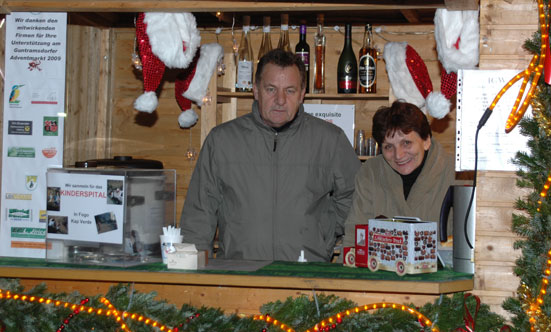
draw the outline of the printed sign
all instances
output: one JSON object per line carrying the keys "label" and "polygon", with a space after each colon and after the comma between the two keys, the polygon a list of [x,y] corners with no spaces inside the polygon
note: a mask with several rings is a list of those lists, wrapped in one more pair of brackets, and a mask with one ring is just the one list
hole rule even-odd
{"label": "printed sign", "polygon": [[32,121],[8,120],[8,134],[11,135],[32,135]]}
{"label": "printed sign", "polygon": [[342,129],[352,146],[354,146],[354,135],[355,105],[325,104],[303,104],[305,112],[336,125]]}
{"label": "printed sign", "polygon": [[47,238],[104,243],[122,244],[124,209],[124,176],[114,175],[84,174],[49,171],[47,175]]}

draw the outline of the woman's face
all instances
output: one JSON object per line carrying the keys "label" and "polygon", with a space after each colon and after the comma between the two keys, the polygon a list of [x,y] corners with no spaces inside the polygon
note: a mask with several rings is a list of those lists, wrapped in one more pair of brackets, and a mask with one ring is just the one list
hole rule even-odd
{"label": "woman's face", "polygon": [[422,163],[424,156],[424,152],[430,148],[431,142],[430,136],[425,141],[414,130],[405,135],[401,130],[396,130],[393,135],[386,136],[382,145],[382,154],[385,159],[393,169],[402,175],[407,175],[414,171]]}

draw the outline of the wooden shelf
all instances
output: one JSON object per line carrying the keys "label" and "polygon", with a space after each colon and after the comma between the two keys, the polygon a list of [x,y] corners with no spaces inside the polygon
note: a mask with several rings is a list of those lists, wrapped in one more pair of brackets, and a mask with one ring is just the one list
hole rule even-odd
{"label": "wooden shelf", "polygon": [[[305,96],[305,100],[388,100],[390,96],[379,94],[315,94],[307,93]],[[231,98],[237,98],[244,99],[253,98],[252,92],[238,92],[224,91],[223,87],[219,89],[217,93],[218,102],[224,103],[229,102]]]}
{"label": "wooden shelf", "polygon": [[[79,292],[85,295],[106,294],[113,285],[131,283],[134,290],[144,293],[155,292],[159,298],[178,307],[184,305],[215,307],[229,313],[236,313],[248,315],[258,314],[260,307],[266,303],[304,295],[310,296],[312,292],[332,294],[362,304],[377,302],[383,299],[390,302],[413,303],[420,306],[428,302],[434,302],[440,295],[473,290],[475,277],[466,274],[455,277],[445,276],[441,278],[407,277],[397,277],[394,273],[388,272],[386,278],[364,279],[346,278],[338,274],[329,278],[327,273],[311,273],[300,276],[294,275],[286,269],[274,274],[258,275],[229,271],[225,272],[193,271],[159,269],[151,272],[134,268],[127,269],[98,268],[22,266],[18,263],[0,266],[0,278],[16,278],[26,290],[44,283],[50,292]],[[372,274],[368,269],[359,269],[345,268],[360,273]]]}
{"label": "wooden shelf", "polygon": [[339,279],[321,278],[312,278],[285,276],[263,276],[202,273],[193,271],[163,271],[159,272],[141,271],[114,270],[66,268],[15,267],[0,267],[0,277],[11,278],[48,280],[55,281],[71,280],[78,281],[128,282],[171,285],[194,285],[199,286],[263,288],[300,289],[313,289],[331,291],[351,291],[374,292],[409,293],[433,295],[470,290],[473,288],[473,278],[445,281],[420,281],[386,280]]}

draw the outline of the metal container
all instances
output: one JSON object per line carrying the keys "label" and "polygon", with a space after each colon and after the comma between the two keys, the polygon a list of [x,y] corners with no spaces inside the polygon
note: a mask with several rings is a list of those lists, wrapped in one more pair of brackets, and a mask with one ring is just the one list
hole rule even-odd
{"label": "metal container", "polygon": [[[152,160],[134,159],[130,157],[117,157],[113,159],[96,159],[76,163],[74,168],[48,169],[48,190],[60,189],[61,201],[58,208],[52,205],[48,210],[48,220],[65,220],[66,229],[62,233],[53,229],[47,233],[47,239],[50,248],[46,253],[47,260],[77,263],[119,266],[129,266],[161,260],[160,241],[163,226],[175,225],[175,201],[176,175],[175,170],[164,170],[160,162]],[[67,186],[81,190],[80,197],[68,197],[71,192],[64,190]],[[84,195],[104,196],[92,199]],[[91,189],[100,188],[95,193]],[[83,223],[96,225],[81,225]],[[78,219],[79,215],[85,216]]]}
{"label": "metal container", "polygon": [[447,240],[447,221],[450,210],[453,206],[453,270],[457,272],[474,273],[475,266],[474,261],[475,232],[476,224],[476,189],[474,189],[474,196],[471,203],[471,197],[473,190],[473,186],[456,185],[458,186],[450,186],[442,205],[440,219],[440,240],[444,242]]}

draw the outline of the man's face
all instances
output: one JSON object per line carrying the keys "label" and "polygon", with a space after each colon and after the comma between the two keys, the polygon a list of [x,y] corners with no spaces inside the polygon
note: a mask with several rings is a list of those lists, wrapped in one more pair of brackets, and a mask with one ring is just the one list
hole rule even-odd
{"label": "man's face", "polygon": [[293,120],[305,95],[305,90],[301,84],[301,78],[299,70],[296,66],[281,67],[271,63],[265,65],[261,74],[261,79],[258,85],[253,85],[253,89],[254,97],[258,102],[261,117],[267,125],[276,128],[280,127]]}
{"label": "man's face", "polygon": [[394,170],[403,175],[407,175],[413,172],[422,163],[424,156],[424,152],[430,148],[431,142],[430,136],[425,141],[415,131],[405,134],[398,129],[393,136],[386,136],[382,145],[382,154],[385,159]]}

